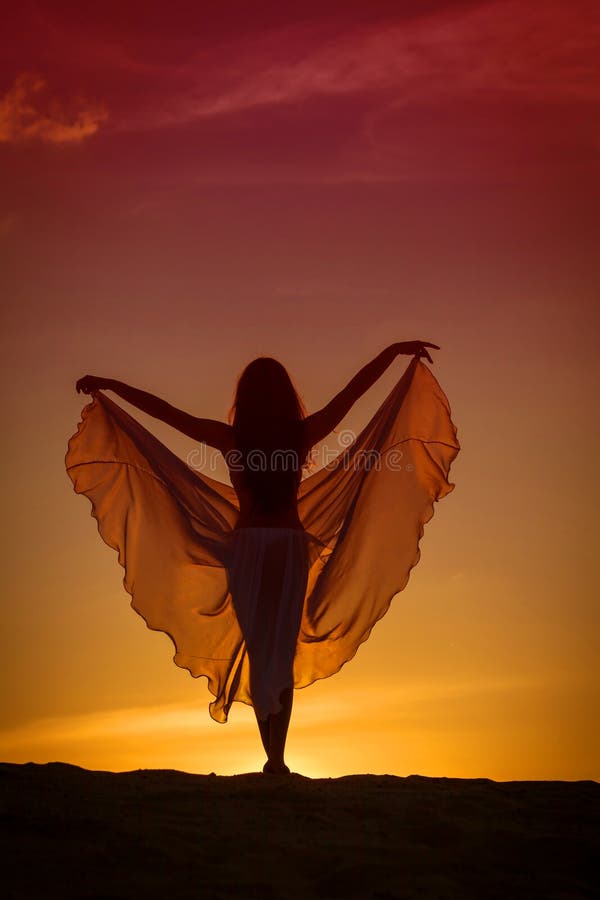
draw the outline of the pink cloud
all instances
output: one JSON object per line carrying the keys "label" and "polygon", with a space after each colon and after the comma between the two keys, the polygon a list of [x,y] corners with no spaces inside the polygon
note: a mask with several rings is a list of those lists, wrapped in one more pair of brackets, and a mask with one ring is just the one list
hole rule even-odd
{"label": "pink cloud", "polygon": [[526,4],[512,0],[481,2],[422,2],[414,14],[399,13],[394,3],[369,6],[369,14],[353,14],[346,3],[327,18],[308,8],[296,19],[284,16],[267,25],[254,15],[230,18],[221,10],[216,21],[189,7],[185,23],[178,12],[160,27],[151,17],[138,27],[109,4],[82,18],[41,1],[29,28],[21,28],[22,49],[13,57],[8,78],[38,59],[44,75],[63,97],[74,83],[87,96],[101,96],[112,113],[108,124],[105,110],[83,101],[68,114],[41,104],[42,88],[17,82],[0,105],[0,140],[13,141],[32,136],[47,141],[81,140],[102,126],[118,164],[136,176],[145,171],[163,172],[166,181],[215,182],[277,180],[403,180],[414,178],[520,177],[531,172],[554,179],[557,169],[596,171],[600,139],[595,111],[600,99],[600,16],[596,0],[549,0]]}
{"label": "pink cloud", "polygon": [[179,92],[165,117],[165,123],[240,112],[251,108],[303,102],[317,97],[334,97],[371,93],[404,105],[447,99],[481,100],[482,96],[548,101],[600,100],[600,17],[595,6],[585,0],[525,5],[514,0],[497,0],[491,3],[457,10],[448,7],[429,16],[402,22],[381,22],[362,27],[354,27],[309,44],[306,25],[237,42],[215,54],[205,52],[172,71],[179,84],[187,80],[189,89]]}
{"label": "pink cloud", "polygon": [[52,143],[78,143],[98,131],[99,125],[109,117],[105,107],[91,104],[80,98],[69,104],[70,108],[54,97],[48,95],[46,81],[41,76],[27,72],[18,75],[13,85],[0,99],[0,142],[16,142],[35,139]]}
{"label": "pink cloud", "polygon": [[44,71],[102,90],[111,103],[111,128],[124,129],[170,126],[262,108],[305,103],[318,99],[371,95],[386,102],[411,104],[438,100],[501,95],[545,101],[600,99],[600,16],[596,0],[546,0],[527,4],[516,0],[493,0],[479,3],[429,3],[419,6],[419,13],[409,18],[386,5],[387,13],[368,17],[345,15],[343,6],[326,20],[313,13],[268,27],[241,27],[235,15],[211,37],[211,16],[200,15],[177,28],[177,15],[159,30],[125,25],[118,16],[98,22],[39,7],[32,23],[34,54],[44,61]]}

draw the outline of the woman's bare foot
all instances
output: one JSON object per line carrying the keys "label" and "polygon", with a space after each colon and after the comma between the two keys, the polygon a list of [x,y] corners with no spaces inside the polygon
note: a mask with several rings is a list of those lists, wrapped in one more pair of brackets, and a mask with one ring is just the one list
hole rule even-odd
{"label": "woman's bare foot", "polygon": [[271,774],[290,775],[290,769],[284,764],[276,765],[268,759],[263,768],[263,773],[267,774]]}

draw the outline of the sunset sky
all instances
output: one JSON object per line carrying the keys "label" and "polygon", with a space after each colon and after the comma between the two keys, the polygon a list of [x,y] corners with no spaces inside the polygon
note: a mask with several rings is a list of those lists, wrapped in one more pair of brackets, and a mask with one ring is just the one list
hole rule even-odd
{"label": "sunset sky", "polygon": [[[226,419],[237,374],[255,355],[270,354],[286,364],[310,411],[322,405],[389,342],[419,339],[440,344],[431,369],[449,398],[462,449],[450,472],[455,491],[437,505],[408,584],[353,660],[336,675],[296,693],[287,753],[290,768],[314,777],[360,772],[507,779],[600,779],[598,553],[600,171],[600,13],[596,0],[524,2],[282,2],[52,3],[22,0],[4,20],[0,76],[0,267],[4,441],[3,625],[0,760],[16,762],[60,760],[98,769],[172,768],[223,774],[257,770],[264,760],[252,709],[235,703],[226,726],[210,720],[208,686],[172,664],[172,643],[131,611],[115,552],[101,541],[86,498],[76,495],[63,465],[66,446],[89,399],[75,393],[75,380],[87,373],[124,380],[197,415]],[[343,425],[358,430],[410,362],[401,357],[355,407]],[[183,458],[193,443],[111,395]]]}

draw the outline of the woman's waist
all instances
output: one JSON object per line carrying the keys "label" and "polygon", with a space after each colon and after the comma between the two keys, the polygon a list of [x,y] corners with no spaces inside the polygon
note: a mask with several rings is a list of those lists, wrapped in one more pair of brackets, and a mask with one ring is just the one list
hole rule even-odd
{"label": "woman's waist", "polygon": [[303,531],[304,527],[297,513],[296,514],[274,515],[258,514],[240,515],[235,527],[236,531],[243,528],[259,528],[270,529],[293,530]]}

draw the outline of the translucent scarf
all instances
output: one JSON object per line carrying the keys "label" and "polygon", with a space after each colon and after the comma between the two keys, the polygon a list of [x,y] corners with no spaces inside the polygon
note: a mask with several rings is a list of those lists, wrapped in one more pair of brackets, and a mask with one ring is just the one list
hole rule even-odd
{"label": "translucent scarf", "polygon": [[[251,704],[248,657],[227,584],[227,551],[240,509],[234,488],[191,468],[110,398],[98,390],[82,412],[76,433],[69,439],[65,463],[75,491],[89,498],[102,540],[117,551],[131,605],[150,628],[170,635],[176,651],[172,661],[195,677],[206,676],[213,699],[208,708],[213,719],[224,724],[234,700]],[[309,539],[310,569],[294,662],[294,688],[301,688],[335,673],[354,656],[395,596],[406,587],[411,569],[418,563],[424,526],[433,516],[435,503],[455,489],[448,480],[449,468],[460,450],[448,400],[430,369],[416,356],[363,429],[333,461],[300,481],[298,512]]]}

